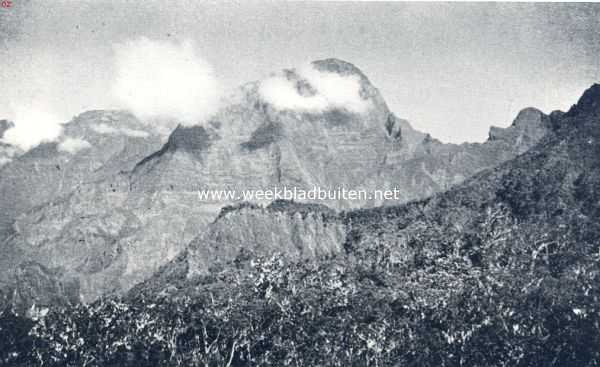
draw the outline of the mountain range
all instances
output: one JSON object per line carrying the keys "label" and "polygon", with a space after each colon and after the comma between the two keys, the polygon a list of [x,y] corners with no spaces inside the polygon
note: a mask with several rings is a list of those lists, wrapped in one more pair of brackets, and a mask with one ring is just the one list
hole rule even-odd
{"label": "mountain range", "polygon": [[[232,95],[222,109],[203,125],[178,125],[165,140],[156,130],[125,111],[87,111],[64,125],[64,134],[58,142],[44,143],[27,152],[11,151],[0,170],[0,249],[2,253],[0,283],[7,301],[23,309],[36,305],[90,302],[104,295],[122,294],[147,279],[154,283],[173,266],[184,279],[209,272],[211,267],[245,256],[280,251],[297,258],[318,258],[383,241],[397,244],[393,257],[399,261],[415,261],[427,254],[476,247],[476,229],[488,211],[507,210],[515,222],[523,212],[548,210],[533,199],[565,200],[565,207],[575,200],[572,192],[593,191],[593,170],[586,166],[588,150],[575,150],[563,142],[566,135],[582,134],[570,126],[580,124],[581,114],[595,113],[597,86],[590,89],[570,112],[546,115],[533,107],[522,110],[508,128],[492,127],[485,143],[446,144],[412,128],[409,122],[392,114],[378,90],[356,66],[334,58],[312,62],[309,69],[287,69],[260,81],[245,84]],[[400,189],[401,201],[334,201],[315,204],[277,202],[273,203],[203,202],[197,198],[197,190],[224,189],[250,190],[284,186],[304,188]],[[435,232],[453,234],[435,248],[429,248],[427,237]],[[328,86],[339,83],[355,95],[342,94]],[[534,177],[531,171],[544,157],[549,157]],[[533,221],[529,224],[538,234],[543,228]],[[574,167],[569,166],[575,154],[582,154]],[[10,122],[2,121],[0,134],[10,127]],[[556,172],[560,173],[560,187],[555,187]],[[571,180],[578,179],[577,191]]]}
{"label": "mountain range", "polygon": [[441,259],[458,258],[475,268],[502,267],[513,261],[536,261],[545,266],[556,276],[573,271],[579,264],[563,254],[566,250],[591,257],[598,251],[597,239],[600,232],[600,155],[598,125],[600,117],[600,85],[594,85],[583,94],[578,103],[565,113],[556,111],[547,117],[548,130],[538,143],[522,154],[493,168],[483,170],[446,191],[404,204],[352,210],[338,213],[322,205],[277,201],[265,207],[246,204],[224,209],[215,221],[189,245],[187,249],[136,290],[165,294],[186,292],[185,284],[200,276],[206,276],[223,267],[235,267],[241,261],[277,253],[295,261],[324,258],[337,255],[354,256],[358,253],[382,254],[381,246],[385,246],[387,260],[394,266],[410,269],[439,266]]}

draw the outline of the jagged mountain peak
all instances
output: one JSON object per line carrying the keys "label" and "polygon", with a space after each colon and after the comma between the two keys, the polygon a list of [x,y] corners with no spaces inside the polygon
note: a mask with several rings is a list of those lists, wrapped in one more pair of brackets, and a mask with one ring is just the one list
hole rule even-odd
{"label": "jagged mountain peak", "polygon": [[383,108],[387,111],[388,108],[379,91],[371,82],[361,69],[349,62],[335,58],[330,58],[326,59],[318,60],[312,62],[311,65],[318,71],[337,74],[343,77],[357,77],[360,81],[361,85],[360,96],[364,99],[373,99],[375,103],[380,105],[375,107]]}
{"label": "jagged mountain peak", "polygon": [[[159,133],[154,131],[151,126],[143,123],[139,120],[130,112],[123,110],[91,110],[79,114],[75,116],[69,121],[62,125],[62,132],[60,136],[53,141],[45,141],[29,150],[26,154],[36,156],[43,156],[50,153],[53,154],[61,153],[60,144],[68,139],[86,140],[90,140],[95,142],[99,139],[109,136],[115,137],[120,136],[127,138],[147,138],[152,135],[156,135]],[[14,127],[14,123],[8,120],[0,120],[0,139],[8,129]],[[71,153],[73,152],[62,150],[62,152]]]}
{"label": "jagged mountain peak", "polygon": [[538,123],[542,120],[545,115],[543,112],[536,108],[532,107],[528,107],[521,110],[513,121],[511,126],[515,126],[519,127],[527,125],[533,123]]}
{"label": "jagged mountain peak", "polygon": [[488,141],[495,141],[502,140],[515,145],[519,153],[523,153],[533,145],[533,142],[540,140],[551,128],[551,118],[538,109],[532,107],[528,107],[520,111],[510,126],[505,128],[490,127]]}
{"label": "jagged mountain peak", "polygon": [[600,112],[600,84],[596,83],[587,89],[579,99],[577,104],[573,105],[567,113],[569,117],[582,113],[588,113],[592,112],[596,113]]}
{"label": "jagged mountain peak", "polygon": [[74,117],[71,121],[64,125],[64,135],[69,136],[89,137],[106,136],[120,136],[132,138],[147,138],[152,135],[158,135],[158,132],[154,130],[151,126],[142,122],[134,115],[128,111],[122,110],[90,110],[82,113]]}
{"label": "jagged mountain peak", "polygon": [[[355,122],[375,120],[379,123],[379,129],[397,137],[401,135],[400,127],[377,90],[359,68],[348,62],[338,59],[331,58],[313,61],[309,65],[315,70],[307,71],[306,66],[283,70],[264,79],[243,84],[226,100],[222,108],[205,123],[198,126],[178,126],[171,134],[167,143],[169,150],[196,151],[213,135],[217,135],[230,138],[237,135],[246,137],[247,141],[241,143],[241,147],[250,150],[265,147],[285,135],[285,126],[292,126],[308,121],[321,122],[324,127],[337,127],[344,126],[351,130],[362,126]],[[354,97],[344,88],[353,87],[352,81],[358,81],[358,86]],[[318,73],[335,74],[340,78],[318,80],[329,76]],[[358,105],[369,102],[369,108],[363,110],[351,104]],[[286,101],[290,96],[285,96],[280,99],[279,94],[291,93],[294,102]],[[273,84],[273,93],[265,92],[265,85]],[[349,81],[344,82],[344,78],[357,77]],[[326,95],[332,93],[346,94],[348,95]],[[361,116],[354,116],[355,112],[360,112]],[[197,137],[200,141],[194,142]]]}
{"label": "jagged mountain peak", "polygon": [[356,75],[366,79],[365,74],[357,67],[353,64],[349,62],[336,58],[328,58],[326,59],[316,60],[311,63],[317,70],[322,71],[328,72],[335,73],[346,76],[347,75]]}
{"label": "jagged mountain peak", "polygon": [[594,84],[584,92],[576,104],[571,107],[566,113],[561,111],[553,111],[550,116],[551,121],[554,134],[561,138],[566,138],[579,142],[583,145],[589,145],[598,146],[594,143],[600,140],[600,84]]}
{"label": "jagged mountain peak", "polygon": [[357,114],[361,115],[381,111],[386,114],[390,113],[385,102],[378,91],[359,68],[352,64],[335,58],[314,61],[311,63],[272,74],[268,77],[256,83],[256,89],[248,88],[264,107],[278,112],[299,113],[306,115],[320,115],[331,112],[340,112],[346,115]]}

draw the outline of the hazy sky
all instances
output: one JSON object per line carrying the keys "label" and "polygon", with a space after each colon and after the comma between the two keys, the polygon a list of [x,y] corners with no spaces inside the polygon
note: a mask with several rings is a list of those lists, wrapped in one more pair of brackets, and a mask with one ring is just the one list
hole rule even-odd
{"label": "hazy sky", "polygon": [[600,5],[579,4],[417,3],[230,2],[224,3],[167,0],[157,1],[35,1],[13,0],[13,8],[0,9],[0,117],[11,115],[16,107],[34,101],[48,105],[64,118],[89,109],[114,107],[115,46],[141,37],[161,41],[193,43],[197,54],[211,65],[220,84],[227,89],[248,81],[264,78],[272,72],[320,58],[335,57],[355,63],[380,90],[392,110],[399,116],[410,120],[414,126],[442,140],[456,142],[485,140],[490,125],[507,126],[522,107],[535,106],[546,112],[556,109],[567,109],[591,83],[600,81]]}

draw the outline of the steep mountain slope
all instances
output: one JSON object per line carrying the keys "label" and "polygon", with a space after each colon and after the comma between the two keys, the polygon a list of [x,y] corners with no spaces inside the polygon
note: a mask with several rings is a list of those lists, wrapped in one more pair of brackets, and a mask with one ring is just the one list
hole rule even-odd
{"label": "steep mountain slope", "polygon": [[44,143],[13,159],[3,167],[0,172],[0,239],[5,238],[12,230],[11,225],[18,215],[69,193],[82,184],[111,178],[123,171],[129,171],[135,163],[158,148],[161,143],[160,137],[152,132],[129,113],[114,111],[89,111],[78,116],[64,126],[64,134],[60,141],[51,143]]}
{"label": "steep mountain slope", "polygon": [[[339,60],[329,59],[313,62],[313,66],[320,78],[338,77],[337,84],[352,79],[359,82],[357,101],[366,105],[363,109],[353,110],[333,104],[317,109],[304,108],[293,104],[281,106],[263,92],[265,81],[246,85],[232,104],[221,111],[204,127],[177,128],[163,149],[139,164],[133,172],[131,180],[133,191],[187,191],[201,189],[223,190],[228,188],[237,190],[284,186],[311,189],[313,185],[334,189],[340,187],[369,190],[397,187],[401,192],[401,202],[426,197],[461,181],[482,169],[494,166],[525,151],[539,140],[548,131],[548,117],[533,108],[521,112],[512,125],[505,129],[491,128],[489,140],[483,144],[444,144],[414,130],[407,121],[399,119],[390,112],[382,97],[362,72],[352,65]],[[307,80],[302,71],[288,70],[281,76],[272,77],[297,91],[312,87],[310,76]],[[325,204],[337,209],[344,209],[379,205],[383,202],[333,200]]]}
{"label": "steep mountain slope", "polygon": [[[118,198],[117,188],[119,184],[121,173],[131,170],[135,163],[161,146],[163,139],[129,113],[117,111],[89,111],[78,116],[64,126],[64,134],[58,142],[42,144],[25,153],[12,154],[9,162],[0,169],[0,247],[0,266],[3,270],[0,275],[0,283],[4,289],[16,279],[27,288],[46,289],[49,296],[55,299],[53,287],[47,287],[60,273],[60,269],[52,268],[52,262],[39,261],[37,256],[28,253],[29,246],[21,246],[14,237],[26,232],[30,240],[29,244],[35,249],[38,244],[34,237],[47,238],[45,232],[51,233],[53,221],[60,220],[62,212],[54,213],[51,208],[73,196],[75,192],[95,182],[102,182],[103,196],[112,193]],[[50,209],[45,211],[50,217],[36,217],[39,233],[33,226],[21,221],[20,217],[29,218],[27,213],[38,213],[40,208]],[[71,251],[55,243],[47,243],[51,247],[55,246],[55,259],[62,259]],[[99,203],[85,202],[73,203],[73,206],[90,208],[95,205],[103,206]],[[108,251],[102,244],[98,249],[88,248],[90,258],[94,258],[95,251]],[[77,289],[77,282],[71,285],[65,285],[65,290]],[[81,219],[95,212],[87,211]],[[82,242],[74,242],[73,247]],[[122,186],[128,187],[126,181]],[[73,299],[80,298],[77,294]],[[48,255],[38,254],[43,257]]]}
{"label": "steep mountain slope", "polygon": [[[592,254],[598,250],[600,195],[597,189],[600,183],[600,155],[598,127],[600,123],[600,85],[594,85],[584,93],[576,105],[566,113],[556,112],[550,116],[554,132],[548,135],[537,145],[526,153],[490,171],[483,172],[447,192],[423,201],[396,208],[384,208],[348,213],[343,220],[353,228],[349,236],[352,240],[347,246],[358,248],[379,242],[394,243],[397,250],[408,263],[420,263],[460,253],[476,266],[488,266],[506,261],[508,254],[522,253],[525,257],[544,252],[545,260],[553,272],[561,273],[574,266],[564,254],[564,249],[579,253]],[[561,252],[562,257],[552,256]]]}
{"label": "steep mountain slope", "polygon": [[[491,129],[489,140],[481,144],[444,144],[414,130],[408,123],[391,114],[379,92],[357,67],[338,59],[315,61],[309,69],[286,70],[262,81],[244,85],[227,105],[204,126],[177,127],[162,148],[143,158],[135,159],[121,152],[107,154],[107,162],[116,162],[111,174],[101,173],[106,179],[86,180],[68,193],[19,217],[12,228],[14,232],[3,245],[10,257],[3,278],[17,288],[16,293],[42,304],[50,298],[39,281],[14,283],[14,275],[20,262],[46,270],[20,273],[49,274],[69,292],[68,299],[79,298],[86,302],[108,293],[121,293],[151,275],[162,265],[173,259],[194,239],[200,243],[214,235],[213,244],[221,241],[217,228],[225,219],[210,226],[222,207],[233,203],[226,201],[200,201],[197,196],[198,189],[259,189],[287,186],[308,189],[315,185],[325,189],[341,187],[366,190],[399,188],[402,202],[420,198],[447,188],[483,169],[495,166],[521,153],[534,144],[549,130],[550,119],[535,109],[524,110],[507,129]],[[280,215],[276,233],[268,224],[255,231],[256,240],[275,246],[295,233],[331,243],[329,247],[305,253],[326,253],[338,248],[343,237],[338,229],[332,230],[319,221],[296,220]],[[365,201],[328,201],[324,203],[336,210],[394,204],[369,200]],[[27,191],[23,190],[20,208],[31,208],[33,202],[43,202],[47,196],[29,201]],[[25,155],[19,159],[22,177],[32,170]],[[244,217],[231,220],[251,226],[261,221]],[[212,261],[206,256],[221,256],[218,251],[197,257],[205,265]],[[292,242],[299,246],[310,245],[312,239],[304,243],[297,239]],[[111,131],[118,128],[118,124],[102,130]],[[92,174],[83,169],[82,176]],[[241,247],[239,240],[232,249]]]}
{"label": "steep mountain slope", "polygon": [[221,213],[216,221],[211,224],[206,231],[193,240],[186,250],[188,255],[190,272],[185,275],[189,277],[199,274],[207,274],[213,268],[225,265],[231,261],[244,261],[259,254],[284,253],[291,258],[312,260],[340,253],[346,238],[346,228],[338,219],[334,211],[322,205],[293,203],[285,201],[276,201],[265,208],[250,205],[228,208]]}
{"label": "steep mountain slope", "polygon": [[279,209],[242,206],[226,211],[177,258],[163,268],[151,279],[136,289],[134,293],[186,294],[198,275],[206,276],[214,269],[240,266],[240,262],[279,253],[295,261],[305,258],[323,258],[335,254],[372,261],[382,256],[390,266],[412,272],[422,268],[432,275],[463,263],[472,269],[517,268],[533,269],[542,266],[554,277],[576,275],[582,258],[592,258],[599,252],[600,213],[600,85],[594,85],[584,93],[576,105],[566,113],[554,112],[549,119],[552,129],[538,144],[522,155],[495,168],[483,171],[454,188],[426,199],[402,205],[349,211],[337,215],[325,214],[315,206],[280,202],[276,206],[298,221],[305,217],[302,229],[315,228],[315,220],[320,231],[312,230],[305,241],[299,243],[293,235],[299,224],[286,224],[286,230],[278,230],[275,245],[267,239],[269,231],[261,228],[273,228],[283,223]]}

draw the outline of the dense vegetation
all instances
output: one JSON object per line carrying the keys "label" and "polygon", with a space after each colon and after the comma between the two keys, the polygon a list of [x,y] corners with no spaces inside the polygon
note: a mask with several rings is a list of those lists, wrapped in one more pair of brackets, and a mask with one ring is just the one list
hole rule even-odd
{"label": "dense vegetation", "polygon": [[[578,247],[571,243],[530,241],[509,227],[505,213],[496,210],[472,241],[478,246],[466,246],[463,242],[424,261],[415,255],[411,263],[396,263],[388,253],[393,249],[384,242],[374,242],[339,257],[317,261],[289,261],[281,255],[239,261],[215,270],[212,275],[173,282],[170,292],[136,291],[127,299],[104,299],[90,305],[79,304],[69,308],[35,308],[31,310],[32,320],[18,316],[6,309],[0,317],[0,360],[4,365],[27,366],[318,366],[594,366],[600,364],[599,251],[593,246]],[[415,238],[412,246],[423,246]]]}

